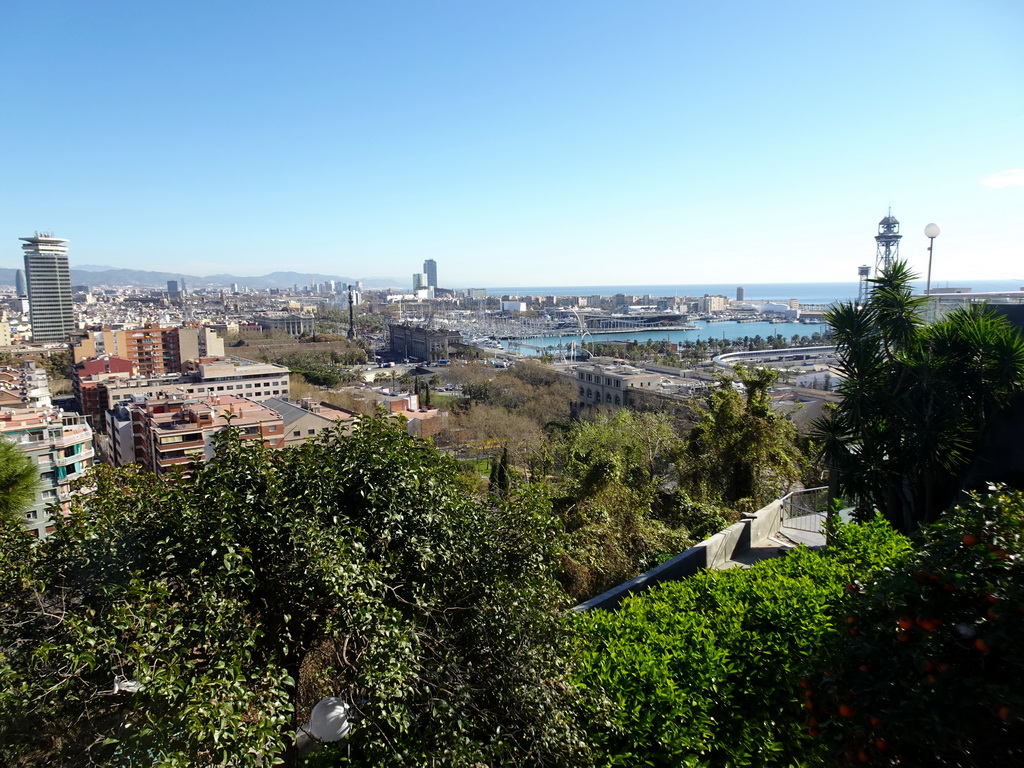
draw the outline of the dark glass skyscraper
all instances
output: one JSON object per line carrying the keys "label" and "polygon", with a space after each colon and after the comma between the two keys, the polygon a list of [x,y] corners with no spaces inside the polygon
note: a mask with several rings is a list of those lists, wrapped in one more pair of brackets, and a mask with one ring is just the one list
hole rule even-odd
{"label": "dark glass skyscraper", "polygon": [[431,287],[437,287],[437,274],[436,261],[432,259],[424,260],[423,271],[427,276],[427,285]]}
{"label": "dark glass skyscraper", "polygon": [[69,269],[66,244],[68,240],[53,237],[51,233],[36,233],[35,237],[20,238],[23,242],[24,260],[33,342],[65,342],[75,327]]}

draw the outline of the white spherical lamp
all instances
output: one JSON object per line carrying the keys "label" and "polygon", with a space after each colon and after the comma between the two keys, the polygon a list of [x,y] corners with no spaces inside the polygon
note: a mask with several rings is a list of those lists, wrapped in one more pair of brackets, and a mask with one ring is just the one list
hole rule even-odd
{"label": "white spherical lamp", "polygon": [[940,233],[940,228],[934,223],[930,223],[925,226],[924,232],[925,236],[931,239],[937,237]]}
{"label": "white spherical lamp", "polygon": [[308,731],[319,740],[325,742],[331,742],[338,741],[347,736],[351,728],[348,705],[343,699],[336,697],[329,697],[323,699],[316,704],[311,712]]}

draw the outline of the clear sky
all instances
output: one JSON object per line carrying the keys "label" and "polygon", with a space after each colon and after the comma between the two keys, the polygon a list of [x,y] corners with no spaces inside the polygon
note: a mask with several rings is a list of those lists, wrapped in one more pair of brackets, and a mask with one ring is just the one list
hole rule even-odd
{"label": "clear sky", "polygon": [[904,232],[902,255],[923,271],[927,260],[924,224],[938,222],[933,280],[1024,279],[1024,7],[1022,0],[860,0],[853,2],[730,0],[244,0],[8,0],[4,5],[0,73],[0,235],[7,244],[0,266],[20,267],[19,238],[44,229],[70,239],[71,262],[205,274],[256,275],[280,269],[406,280],[434,257],[442,286],[576,285],[855,280],[857,265],[873,263],[877,224],[890,205]]}

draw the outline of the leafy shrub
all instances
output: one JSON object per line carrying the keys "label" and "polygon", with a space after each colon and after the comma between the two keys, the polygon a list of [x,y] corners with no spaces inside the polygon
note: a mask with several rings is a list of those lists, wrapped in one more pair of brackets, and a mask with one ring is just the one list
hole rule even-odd
{"label": "leafy shrub", "polygon": [[839,629],[847,585],[854,577],[866,578],[906,556],[909,543],[881,521],[860,526],[841,526],[834,532],[832,548],[822,554],[801,549],[782,559],[764,562],[748,570],[708,571],[626,601],[617,613],[594,611],[582,616],[578,681],[593,693],[589,730],[597,752],[606,755],[606,765],[724,766],[813,764],[824,759],[822,746],[807,735],[797,681],[808,659],[813,658],[826,637]]}
{"label": "leafy shrub", "polygon": [[923,531],[923,541],[916,556],[870,583],[853,585],[846,627],[806,694],[810,713],[809,729],[834,753],[852,761],[886,765],[1006,766],[1024,763],[1024,661],[1020,655],[1024,637],[1024,567],[1021,562],[1021,544],[1024,533],[1024,496],[1019,491],[994,491],[987,498],[975,497]]}

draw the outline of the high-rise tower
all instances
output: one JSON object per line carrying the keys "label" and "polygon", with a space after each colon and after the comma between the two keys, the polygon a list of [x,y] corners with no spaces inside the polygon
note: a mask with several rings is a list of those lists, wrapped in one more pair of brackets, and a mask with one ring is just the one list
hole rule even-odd
{"label": "high-rise tower", "polygon": [[423,271],[427,276],[427,286],[437,288],[437,274],[436,261],[432,259],[424,260]]}
{"label": "high-rise tower", "polygon": [[36,233],[34,237],[20,238],[23,242],[24,259],[33,342],[65,342],[75,327],[67,250],[67,239],[56,238],[50,233]]}
{"label": "high-rise tower", "polygon": [[15,275],[15,283],[16,293],[18,297],[25,297],[27,294],[27,289],[24,271],[18,268]]}
{"label": "high-rise tower", "polygon": [[876,276],[882,270],[891,266],[899,257],[898,250],[901,237],[899,233],[899,221],[891,215],[891,208],[888,215],[879,222],[878,229],[878,234],[875,238],[877,245],[875,271]]}

